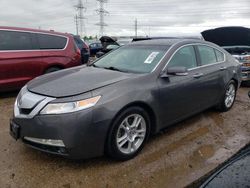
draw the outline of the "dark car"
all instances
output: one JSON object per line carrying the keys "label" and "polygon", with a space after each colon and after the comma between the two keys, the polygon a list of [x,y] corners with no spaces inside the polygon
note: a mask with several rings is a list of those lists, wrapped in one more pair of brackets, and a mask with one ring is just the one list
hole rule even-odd
{"label": "dark car", "polygon": [[204,182],[198,187],[203,188],[217,188],[215,187],[227,188],[231,187],[233,188],[238,187],[242,188],[246,188],[250,186],[250,175],[249,177],[250,171],[250,145],[248,145],[242,150],[234,156],[228,161],[219,168]]}
{"label": "dark car", "polygon": [[43,74],[79,65],[81,65],[80,60],[80,52],[74,42],[72,35],[68,34],[51,31],[47,31],[32,29],[21,28],[11,27],[0,27],[0,92],[20,89],[22,87],[29,81],[34,78]]}
{"label": "dark car", "polygon": [[87,43],[83,41],[80,37],[81,36],[75,35],[74,34],[74,39],[77,46],[80,49],[81,53],[81,60],[82,64],[87,64],[89,60],[90,54],[90,49]]}
{"label": "dark car", "polygon": [[219,28],[203,31],[202,34],[205,39],[206,40],[214,43],[222,47],[237,59],[242,65],[242,81],[250,83],[250,30],[249,28],[241,27],[222,27],[220,28]]}
{"label": "dark car", "polygon": [[90,50],[90,54],[91,56],[95,56],[97,52],[98,52],[102,51],[103,47],[101,43],[102,42],[92,42],[94,43],[90,43],[89,46]]}
{"label": "dark car", "polygon": [[74,68],[39,77],[30,82],[22,89],[17,98],[15,105],[14,116],[10,123],[11,133],[15,139],[20,139],[30,146],[39,150],[72,158],[87,158],[99,156],[106,154],[120,160],[127,160],[137,155],[150,135],[208,108],[215,107],[223,111],[227,111],[233,106],[237,90],[241,82],[240,65],[231,55],[217,45],[199,40],[152,40],[133,43],[121,47],[100,58],[91,66]]}
{"label": "dark car", "polygon": [[117,38],[107,36],[103,36],[98,40],[100,40],[103,47],[102,52],[105,53],[109,52],[114,49],[118,48],[120,45],[117,41]]}
{"label": "dark car", "polygon": [[136,37],[132,39],[132,42],[142,41],[144,40],[148,40],[163,39],[191,39],[204,40],[204,39],[201,34],[199,35],[190,35],[186,36],[180,35],[172,36],[156,37]]}

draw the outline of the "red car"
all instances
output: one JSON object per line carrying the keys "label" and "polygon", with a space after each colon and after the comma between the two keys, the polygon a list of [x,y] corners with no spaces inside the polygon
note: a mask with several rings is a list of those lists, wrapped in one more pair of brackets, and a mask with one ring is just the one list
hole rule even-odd
{"label": "red car", "polygon": [[34,78],[40,75],[58,70],[75,66],[81,65],[81,56],[80,51],[76,45],[73,36],[69,34],[55,32],[53,31],[46,31],[40,30],[19,28],[13,27],[0,27],[0,91],[9,91],[19,89],[29,81]]}

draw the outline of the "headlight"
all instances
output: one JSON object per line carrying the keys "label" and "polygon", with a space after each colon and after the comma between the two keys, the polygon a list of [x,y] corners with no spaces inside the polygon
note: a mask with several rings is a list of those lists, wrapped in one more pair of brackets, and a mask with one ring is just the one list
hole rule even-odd
{"label": "headlight", "polygon": [[41,114],[60,114],[74,112],[89,108],[95,106],[95,105],[99,100],[101,97],[102,96],[97,96],[95,97],[79,101],[63,103],[52,103],[47,105],[40,113]]}

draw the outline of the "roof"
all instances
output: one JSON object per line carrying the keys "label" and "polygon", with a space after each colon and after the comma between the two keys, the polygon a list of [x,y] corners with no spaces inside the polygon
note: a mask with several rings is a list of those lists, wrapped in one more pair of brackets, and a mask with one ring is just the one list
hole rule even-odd
{"label": "roof", "polygon": [[153,39],[151,40],[145,40],[131,43],[128,45],[150,45],[155,46],[153,45],[160,46],[171,46],[177,43],[182,42],[186,42],[195,43],[200,42],[198,43],[203,43],[205,42],[201,40],[189,39]]}
{"label": "roof", "polygon": [[60,35],[67,36],[71,36],[71,34],[67,33],[56,32],[52,30],[48,31],[50,30],[46,30],[34,29],[30,28],[14,27],[4,26],[0,26],[0,30],[12,30],[16,31],[14,30],[23,31],[31,32],[44,33],[49,34]]}

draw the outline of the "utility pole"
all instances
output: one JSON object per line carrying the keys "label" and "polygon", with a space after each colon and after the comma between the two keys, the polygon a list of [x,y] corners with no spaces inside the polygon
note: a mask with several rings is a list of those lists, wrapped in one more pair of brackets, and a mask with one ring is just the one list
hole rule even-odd
{"label": "utility pole", "polygon": [[85,26],[84,19],[87,19],[84,17],[84,13],[82,12],[86,11],[86,7],[83,6],[82,0],[79,0],[77,5],[75,6],[77,10],[77,14],[75,18],[76,20],[77,34],[79,31],[79,34],[82,38],[85,33],[86,35],[86,30]]}
{"label": "utility pole", "polygon": [[138,28],[138,22],[136,17],[135,22],[135,38],[137,38],[138,34],[137,32]]}
{"label": "utility pole", "polygon": [[79,16],[75,15],[75,19],[76,29],[76,35],[79,35],[78,26],[78,17]]}
{"label": "utility pole", "polygon": [[104,32],[104,27],[108,26],[107,25],[104,21],[104,16],[105,16],[110,13],[104,9],[104,3],[107,3],[108,0],[97,0],[98,3],[99,1],[99,9],[96,10],[97,14],[100,16],[99,19],[99,23],[95,24],[98,25],[100,27],[99,32],[100,36],[103,36]]}

